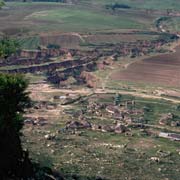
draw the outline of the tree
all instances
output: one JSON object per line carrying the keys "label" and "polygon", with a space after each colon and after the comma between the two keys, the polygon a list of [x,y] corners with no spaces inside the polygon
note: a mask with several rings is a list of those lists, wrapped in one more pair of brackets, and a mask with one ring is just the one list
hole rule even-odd
{"label": "tree", "polygon": [[0,9],[5,5],[4,1],[0,0]]}
{"label": "tree", "polygon": [[114,103],[116,106],[119,106],[121,101],[121,95],[120,94],[116,94],[115,98]]}
{"label": "tree", "polygon": [[13,54],[17,52],[17,51],[20,47],[19,43],[15,40],[5,37],[1,40],[0,41],[0,56],[1,58],[5,58],[5,59],[12,55]]}
{"label": "tree", "polygon": [[20,131],[23,126],[23,120],[22,116],[25,108],[29,107],[30,101],[28,94],[26,91],[28,84],[24,78],[20,75],[0,74],[0,175],[1,179],[5,179],[9,177],[16,179],[16,177],[21,178],[25,178],[29,177],[32,173],[32,166],[30,161],[28,157],[28,153],[23,150],[21,144],[20,135],[21,135]]}

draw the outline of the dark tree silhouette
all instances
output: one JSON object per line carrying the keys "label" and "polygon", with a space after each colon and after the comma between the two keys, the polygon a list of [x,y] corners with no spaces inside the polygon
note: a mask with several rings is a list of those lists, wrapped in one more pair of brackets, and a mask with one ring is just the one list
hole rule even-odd
{"label": "dark tree silhouette", "polygon": [[20,131],[23,125],[23,120],[22,115],[24,111],[30,104],[30,100],[26,89],[28,85],[27,81],[20,75],[0,74],[0,179],[5,179],[8,177],[15,179],[21,178],[24,179],[31,176],[33,172],[31,163],[28,157],[28,152],[23,151],[21,144],[20,135],[21,135]]}

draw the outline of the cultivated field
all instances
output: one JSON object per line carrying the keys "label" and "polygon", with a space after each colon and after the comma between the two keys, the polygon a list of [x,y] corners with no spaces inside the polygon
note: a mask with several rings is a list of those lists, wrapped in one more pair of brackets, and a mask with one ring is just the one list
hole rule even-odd
{"label": "cultivated field", "polygon": [[168,86],[180,87],[180,60],[179,55],[180,57],[180,51],[179,46],[178,46],[175,53],[162,55],[157,56],[145,59],[141,61],[134,63],[128,66],[125,70],[114,73],[112,76],[113,79],[118,80],[133,82],[143,82],[149,84],[155,84],[159,85]]}

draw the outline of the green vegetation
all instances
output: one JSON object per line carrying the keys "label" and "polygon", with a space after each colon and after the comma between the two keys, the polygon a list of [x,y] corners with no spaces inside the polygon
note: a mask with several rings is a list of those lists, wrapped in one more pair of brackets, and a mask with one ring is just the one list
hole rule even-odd
{"label": "green vegetation", "polygon": [[120,94],[116,94],[115,98],[114,103],[116,106],[120,105],[121,101],[121,95]]}
{"label": "green vegetation", "polygon": [[116,3],[112,4],[108,5],[110,4],[106,5],[106,9],[110,9],[114,10],[119,9],[130,9],[131,7],[127,5],[123,4]]}
{"label": "green vegetation", "polygon": [[32,37],[26,37],[20,38],[17,40],[20,45],[21,43],[21,48],[24,49],[37,49],[39,47],[40,43],[39,37],[38,36],[34,36]]}
{"label": "green vegetation", "polygon": [[[123,15],[119,17],[113,15],[109,15],[107,16],[102,12],[91,11],[87,9],[88,10],[81,10],[73,8],[70,9],[66,8],[62,8],[58,10],[41,11],[43,12],[41,12],[32,14],[30,18],[33,19],[38,19],[51,21],[53,22],[54,20],[58,21],[56,22],[61,24],[61,29],[69,31],[70,29],[74,31],[89,31],[96,30],[111,29],[115,29],[119,28],[124,29],[129,28],[127,29],[140,28],[144,28],[143,24],[140,23],[134,20],[132,17],[124,16]],[[51,29],[51,27],[48,28]]]}
{"label": "green vegetation", "polygon": [[28,158],[28,152],[23,151],[21,146],[20,135],[21,135],[20,131],[23,125],[23,120],[22,116],[25,108],[29,107],[30,103],[30,100],[26,91],[27,86],[27,82],[23,77],[19,75],[14,75],[0,74],[0,148],[1,146],[0,157],[1,161],[0,166],[0,176],[2,179],[6,179],[10,177],[26,178],[32,176],[32,167],[31,163]]}
{"label": "green vegetation", "polygon": [[4,1],[0,0],[0,9],[5,5]]}
{"label": "green vegetation", "polygon": [[173,31],[178,32],[180,31],[180,17],[171,17],[166,20],[162,22],[162,25],[165,27],[167,27],[165,28],[171,32],[175,32]]}
{"label": "green vegetation", "polygon": [[12,55],[12,54],[16,53],[20,46],[18,42],[16,40],[10,39],[5,37],[5,39],[4,37],[1,41],[0,39],[0,56],[1,58],[5,58],[5,59]]}
{"label": "green vegetation", "polygon": [[61,47],[59,45],[55,44],[48,44],[47,47],[49,49],[59,49]]}
{"label": "green vegetation", "polygon": [[166,16],[158,18],[155,22],[156,27],[159,28],[161,24],[165,21],[169,20],[171,18],[169,17]]}

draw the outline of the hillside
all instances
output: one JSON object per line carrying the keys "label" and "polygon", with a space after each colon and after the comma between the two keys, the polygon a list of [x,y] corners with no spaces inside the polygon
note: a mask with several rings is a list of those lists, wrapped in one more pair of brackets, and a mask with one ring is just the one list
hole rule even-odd
{"label": "hillside", "polygon": [[179,180],[180,174],[179,146],[180,138],[180,46],[180,1],[174,0],[66,0],[54,2],[50,0],[16,1],[6,1],[6,5],[0,10],[0,38],[8,37],[17,41],[20,45],[20,49],[7,58],[0,58],[0,72],[13,74],[21,73],[30,81],[29,90],[32,101],[32,108],[26,110],[22,140],[24,149],[28,149],[32,162],[39,163],[41,167],[47,167],[53,170],[54,175],[50,179],[60,179],[59,174],[66,180]]}

